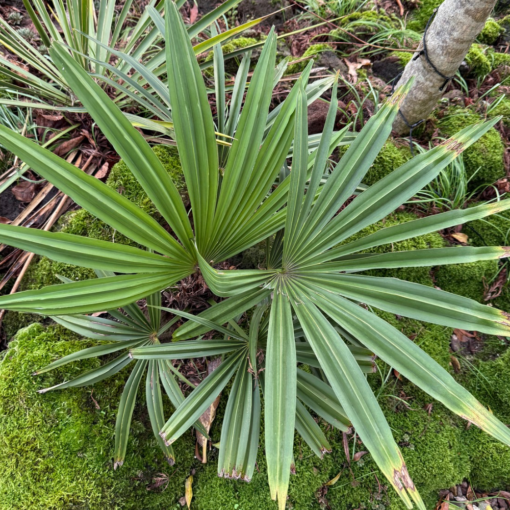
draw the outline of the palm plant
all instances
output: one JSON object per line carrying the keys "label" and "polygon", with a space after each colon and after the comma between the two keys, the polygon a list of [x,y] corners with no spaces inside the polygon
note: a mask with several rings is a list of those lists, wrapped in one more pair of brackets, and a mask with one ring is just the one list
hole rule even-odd
{"label": "palm plant", "polygon": [[[140,75],[128,76],[134,64],[136,70],[142,59],[151,70],[164,64],[165,51],[157,46],[162,36],[158,27],[153,25],[151,17],[159,17],[164,8],[164,0],[152,0],[134,26],[123,31],[124,24],[129,18],[133,0],[127,0],[117,14],[115,0],[100,0],[97,4],[92,0],[54,0],[54,11],[42,0],[22,0],[27,12],[36,29],[42,45],[38,48],[34,47],[23,33],[14,29],[0,17],[0,43],[30,68],[23,68],[0,55],[0,63],[3,73],[12,79],[23,83],[22,87],[0,80],[0,88],[30,100],[2,99],[3,104],[19,106],[33,106],[39,108],[58,109],[83,111],[70,90],[66,78],[53,60],[47,57],[48,49],[55,43],[65,44],[78,64],[97,79],[114,86],[118,93],[117,101],[122,105],[127,95],[132,96],[148,85],[143,80],[137,81]],[[187,29],[190,39],[194,38],[242,0],[228,0],[196,22]],[[256,25],[261,20],[254,20],[221,34],[212,41],[206,40],[196,45],[197,52],[202,52],[247,28]],[[111,57],[117,56],[116,47],[122,48],[123,57],[110,64]],[[119,75],[127,85],[122,85],[111,78]],[[179,0],[175,3],[179,9],[186,0]]]}
{"label": "palm plant", "polygon": [[[176,188],[142,136],[61,44],[54,43],[50,54],[69,85],[134,174],[169,226],[165,228],[115,191],[23,137],[0,126],[0,142],[83,207],[148,250],[71,235],[0,225],[0,241],[68,263],[114,272],[114,276],[53,286],[0,298],[1,308],[47,315],[73,315],[123,307],[170,286],[199,270],[213,293],[224,299],[173,332],[175,343],[134,348],[131,356],[138,359],[177,357],[171,348],[181,347],[190,357],[209,344],[209,355],[225,355],[224,361],[181,403],[159,432],[165,443],[171,444],[191,427],[237,373],[228,406],[225,430],[239,430],[244,449],[222,442],[220,474],[232,476],[249,473],[253,417],[256,413],[253,374],[258,374],[262,361],[252,354],[265,349],[261,382],[264,400],[265,439],[270,491],[282,510],[285,506],[291,465],[294,429],[306,425],[306,418],[300,418],[298,363],[320,366],[337,401],[380,468],[407,506],[425,508],[352,347],[368,349],[454,412],[510,445],[510,431],[418,346],[360,303],[412,318],[448,326],[505,336],[510,332],[509,314],[466,298],[405,281],[356,274],[369,269],[428,266],[508,257],[508,249],[497,247],[465,247],[372,254],[362,253],[368,248],[393,243],[510,209],[510,200],[438,214],[382,230],[352,242],[348,238],[405,203],[493,125],[495,121],[469,127],[437,147],[412,159],[350,201],[351,197],[390,134],[392,123],[410,85],[398,90],[365,125],[323,185],[322,178],[328,157],[345,134],[333,132],[337,86],[333,87],[330,111],[318,147],[310,153],[307,131],[306,87],[310,66],[304,72],[277,113],[267,133],[266,122],[271,96],[276,46],[274,31],[269,35],[252,78],[225,165],[220,170],[215,128],[202,76],[185,27],[174,4],[167,0],[165,7],[168,80],[175,134],[191,204],[190,216]],[[264,312],[254,310],[249,334],[225,330],[230,347],[219,351],[205,340],[189,340],[228,322],[236,331],[232,318],[267,302],[267,335],[256,327]],[[255,270],[217,270],[213,266],[264,240],[269,241],[267,268]],[[273,187],[292,145],[292,172]],[[301,401],[316,412],[322,401],[311,391]],[[300,349],[304,334],[308,348],[304,356]]]}
{"label": "palm plant", "polygon": [[[114,320],[85,315],[57,316],[51,317],[54,321],[72,331],[88,338],[104,342],[110,342],[87,348],[64,357],[37,371],[34,375],[39,375],[63,366],[69,363],[91,358],[122,353],[99,368],[91,370],[73,379],[39,391],[43,393],[54,390],[91,385],[113,376],[128,366],[132,369],[122,395],[115,430],[115,442],[114,465],[115,469],[123,464],[126,453],[130,426],[136,399],[136,394],[144,372],[147,370],[146,383],[146,396],[147,408],[154,433],[159,446],[168,462],[173,465],[175,461],[172,447],[165,444],[158,433],[165,421],[161,385],[173,406],[176,407],[185,399],[175,377],[191,387],[194,386],[166,360],[137,361],[133,364],[128,349],[159,344],[161,337],[179,320],[179,314],[162,326],[161,321],[161,313],[155,306],[161,306],[161,297],[160,292],[147,296],[148,316],[147,318],[137,304],[126,305],[123,310],[110,310],[109,313]],[[96,271],[98,278],[112,277],[113,273],[102,271]],[[208,435],[199,421],[194,425],[203,435]],[[60,277],[66,284],[73,281]],[[177,312],[182,316],[189,316],[184,312]],[[177,356],[179,348],[174,352]]]}

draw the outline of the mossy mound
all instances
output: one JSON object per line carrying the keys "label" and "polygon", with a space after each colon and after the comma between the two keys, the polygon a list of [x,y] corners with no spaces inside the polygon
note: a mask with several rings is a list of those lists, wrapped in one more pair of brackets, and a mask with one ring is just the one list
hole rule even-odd
{"label": "mossy mound", "polygon": [[[35,324],[19,332],[0,364],[0,413],[4,417],[0,423],[0,460],[3,469],[0,478],[0,508],[46,510],[69,508],[104,509],[177,509],[187,476],[195,468],[192,507],[202,510],[219,509],[276,510],[276,504],[270,500],[262,432],[255,474],[250,484],[217,478],[217,449],[210,450],[208,465],[200,465],[194,458],[194,439],[187,433],[175,443],[177,463],[171,467],[167,465],[154,440],[144,409],[144,392],[139,390],[126,461],[121,469],[113,471],[114,424],[120,396],[128,372],[88,388],[80,388],[37,394],[38,389],[57,384],[99,364],[94,359],[72,364],[36,378],[31,373],[56,359],[92,344],[59,327],[47,327]],[[476,487],[497,487],[504,490],[508,485],[508,448],[473,428],[466,430],[465,423],[435,402],[430,415],[422,408],[433,400],[404,380],[386,386],[379,401],[401,449],[410,473],[428,508],[433,508],[438,498],[438,491],[469,478]],[[296,510],[320,510],[324,501],[337,510],[352,510],[356,508],[404,510],[404,506],[379,471],[369,453],[347,467],[341,435],[337,430],[322,427],[334,451],[320,461],[296,435],[294,453],[297,474],[291,477],[288,506]],[[377,313],[411,338],[443,366],[448,366],[448,340],[452,329],[438,326],[425,327],[417,321],[399,318],[384,312]],[[509,420],[510,386],[507,355],[498,360],[479,364],[479,370],[498,391],[497,396],[473,384],[469,388],[500,417]],[[226,398],[224,393],[210,434],[214,443],[219,439]],[[368,377],[376,391],[381,385],[379,374]],[[325,487],[325,483],[341,472],[341,476],[333,486]],[[402,405],[401,391],[405,392],[409,408]],[[363,444],[357,443],[356,451],[365,450]],[[163,479],[163,486],[156,488],[158,479]]]}
{"label": "mossy mound", "polygon": [[470,69],[470,74],[482,78],[491,72],[492,68],[491,62],[486,54],[484,47],[478,44],[473,44],[467,54],[465,60],[468,65]]}
{"label": "mossy mound", "polygon": [[410,151],[408,146],[398,147],[391,141],[387,141],[375,159],[373,164],[363,179],[364,184],[371,185],[390,174],[392,172],[408,161],[411,157]]}
{"label": "mossy mound", "polygon": [[495,43],[498,39],[500,35],[505,31],[494,19],[488,19],[483,28],[477,39],[484,44],[491,45]]}
{"label": "mossy mound", "polygon": [[[0,479],[0,508],[18,510],[26,509],[47,510],[70,508],[91,509],[167,509],[172,507],[184,493],[184,483],[193,462],[193,440],[186,434],[176,446],[176,454],[179,464],[171,468],[165,461],[154,439],[150,425],[144,415],[139,413],[143,406],[137,406],[133,419],[125,466],[115,472],[113,468],[114,428],[115,416],[126,377],[124,373],[92,387],[71,389],[38,394],[36,390],[58,384],[100,364],[94,359],[72,364],[39,377],[33,377],[33,372],[58,358],[92,344],[59,327],[45,328],[37,323],[20,332],[4,355],[0,367],[0,461],[3,470]],[[167,490],[148,490],[158,476],[163,473],[169,478]],[[143,402],[145,392],[139,391],[139,399]]]}
{"label": "mossy mound", "polygon": [[[466,449],[469,454],[471,466],[471,483],[481,490],[510,490],[510,449],[505,445],[475,427],[471,427],[464,433]],[[475,360],[473,369],[465,374],[462,382],[471,393],[493,411],[497,417],[505,423],[510,423],[510,373],[508,369],[510,362],[510,350],[506,350],[501,357],[494,360],[480,362]]]}
{"label": "mossy mound", "polygon": [[[510,99],[506,98],[499,102],[490,112],[490,117],[494,117],[501,116],[503,117],[503,122],[506,126],[510,127]],[[509,56],[509,64],[510,62],[510,54]]]}
{"label": "mossy mound", "polygon": [[[482,184],[491,184],[505,176],[504,157],[504,152],[505,148],[499,133],[495,128],[491,129],[463,153],[464,162],[468,179],[474,175],[469,184],[471,190]],[[458,108],[451,108],[447,111],[447,115],[439,121],[439,128],[442,135],[449,137],[453,136],[462,129],[466,127],[484,121],[481,117],[469,110]]]}
{"label": "mossy mound", "polygon": [[[228,54],[240,49],[245,48],[252,45],[258,43],[257,39],[249,37],[238,37],[221,46],[224,56]],[[238,67],[236,59],[228,59],[225,63],[225,71],[231,74],[235,73]],[[214,68],[210,67],[205,70],[205,75],[210,78],[213,77],[214,73],[213,69]],[[208,62],[212,60],[214,56],[214,52],[210,51],[205,58],[204,62]]]}
{"label": "mossy mound", "polygon": [[410,62],[414,55],[414,54],[410,52],[394,51],[389,53],[388,57],[397,57],[400,64],[404,67]]}
{"label": "mossy mound", "polygon": [[[430,233],[421,236],[387,245],[379,246],[365,251],[365,253],[385,253],[395,251],[407,251],[412,250],[444,247],[445,244],[443,238],[437,233]],[[433,284],[430,274],[431,267],[418,267],[416,268],[384,269],[367,271],[362,273],[368,275],[389,277],[393,277],[426,285],[432,286]],[[397,212],[388,216],[382,220],[362,230],[342,243],[343,244],[353,241],[371,234],[383,228],[389,227],[417,219],[416,215],[406,212]]]}
{"label": "mossy mound", "polygon": [[436,283],[442,290],[470,298],[481,303],[485,303],[484,299],[485,287],[489,286],[498,273],[498,260],[487,260],[470,263],[440,266],[435,272]]}
{"label": "mossy mound", "polygon": [[423,31],[426,26],[428,21],[432,15],[435,9],[439,7],[442,4],[443,0],[422,0],[419,4],[419,8],[412,15],[412,19],[407,23],[407,28],[417,31]]}
{"label": "mossy mound", "polygon": [[475,246],[506,246],[510,244],[510,211],[505,211],[492,215],[482,219],[469,222],[464,225],[463,232],[469,236],[469,242]]}

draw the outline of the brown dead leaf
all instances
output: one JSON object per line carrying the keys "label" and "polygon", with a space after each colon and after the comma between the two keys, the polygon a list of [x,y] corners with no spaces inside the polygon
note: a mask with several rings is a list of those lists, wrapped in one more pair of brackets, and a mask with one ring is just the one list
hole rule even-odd
{"label": "brown dead leaf", "polygon": [[455,356],[451,356],[450,359],[455,372],[458,373],[461,371],[461,366],[459,361]]}
{"label": "brown dead leaf", "polygon": [[508,275],[506,266],[500,272],[494,282],[489,286],[485,285],[484,300],[486,301],[490,301],[498,297],[502,294],[504,286],[508,279]]}
{"label": "brown dead leaf", "polygon": [[11,222],[12,221],[8,219],[8,218],[0,216],[0,224],[10,224]]}
{"label": "brown dead leaf", "polygon": [[190,14],[189,21],[190,19],[190,24],[192,24],[196,21],[198,14],[198,6],[196,2],[193,5],[190,10]]}
{"label": "brown dead leaf", "polygon": [[21,183],[12,188],[12,193],[17,200],[22,202],[27,203],[31,202],[35,195],[37,184],[26,181],[22,181]]}
{"label": "brown dead leaf", "polygon": [[466,234],[462,233],[454,233],[450,235],[452,237],[458,241],[462,243],[467,243],[468,241],[468,237]]}
{"label": "brown dead leaf", "polygon": [[466,497],[469,501],[472,501],[476,499],[476,495],[471,485],[469,485],[467,490]]}
{"label": "brown dead leaf", "polygon": [[450,496],[451,495],[447,494],[443,502],[442,502],[437,506],[437,510],[449,510],[450,506],[449,504]]}
{"label": "brown dead leaf", "polygon": [[342,434],[344,451],[348,463],[350,466],[350,454],[349,449],[348,438],[347,433],[343,432]]}
{"label": "brown dead leaf", "polygon": [[72,150],[79,146],[86,136],[81,135],[71,139],[64,142],[58,146],[54,152],[58,156],[64,156]]}
{"label": "brown dead leaf", "polygon": [[353,84],[357,82],[358,75],[357,74],[357,70],[363,66],[360,62],[350,62],[348,59],[344,58],[344,62],[345,62],[348,68],[348,76],[350,80]]}
{"label": "brown dead leaf", "polygon": [[356,462],[360,460],[362,456],[363,456],[369,452],[366,451],[358,451],[353,457],[353,461]]}
{"label": "brown dead leaf", "polygon": [[[199,419],[207,432],[209,432],[216,415],[216,411],[220,401],[221,393]],[[207,463],[207,439],[199,432],[197,432],[197,443],[202,447],[202,451],[200,452],[198,446],[196,449],[197,456],[202,463]],[[208,363],[207,367],[208,375],[210,375],[221,363],[221,358],[216,358]]]}
{"label": "brown dead leaf", "polygon": [[109,166],[108,162],[105,162],[97,172],[96,171],[95,177],[100,180],[101,180],[107,177],[109,172]]}

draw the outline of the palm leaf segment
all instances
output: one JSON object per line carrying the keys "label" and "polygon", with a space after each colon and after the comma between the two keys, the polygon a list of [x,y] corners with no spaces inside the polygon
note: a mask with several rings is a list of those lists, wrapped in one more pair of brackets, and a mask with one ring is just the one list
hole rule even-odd
{"label": "palm leaf segment", "polygon": [[[437,176],[441,169],[488,130],[492,123],[469,127],[440,146],[408,162],[346,205],[388,136],[399,105],[409,87],[400,90],[371,118],[323,186],[321,180],[327,159],[343,134],[332,134],[335,112],[332,105],[318,148],[309,155],[305,88],[308,72],[303,75],[267,127],[267,115],[272,85],[266,78],[275,65],[275,35],[270,34],[255,71],[224,168],[220,169],[213,123],[205,88],[188,36],[173,3],[166,2],[168,84],[176,138],[191,201],[194,229],[174,185],[141,136],[61,45],[55,44],[51,54],[66,80],[131,169],[170,226],[175,237],[123,197],[43,149],[4,128],[0,128],[2,144],[93,214],[155,253],[77,237],[0,225],[0,240],[66,262],[124,274],[32,291],[0,298],[1,308],[55,315],[84,313],[123,306],[171,285],[200,268],[209,286],[219,296],[230,297],[178,329],[175,339],[191,338],[236,316],[273,295],[267,326],[266,366],[264,382],[267,458],[271,493],[284,509],[292,458],[292,439],[295,426],[303,436],[313,436],[312,427],[296,397],[320,414],[341,421],[331,406],[312,406],[302,387],[303,377],[289,367],[311,359],[322,368],[333,394],[386,476],[410,509],[413,502],[424,508],[398,448],[355,355],[356,348],[367,348],[452,410],[510,445],[510,432],[444,370],[409,339],[357,303],[364,303],[417,319],[503,335],[510,333],[510,319],[501,311],[441,291],[393,279],[375,278],[356,274],[367,269],[467,262],[508,256],[506,248],[458,248],[378,255],[358,254],[363,250],[452,226],[510,208],[510,201],[445,213],[386,229],[354,242],[345,242],[352,234],[389,214]],[[192,425],[235,373],[232,409],[244,408],[251,417],[257,414],[258,393],[250,395],[254,381],[246,375],[249,345],[235,350],[182,404],[160,431],[167,444]],[[274,242],[271,258],[282,265],[266,271],[217,271],[211,266],[284,229],[283,243]],[[225,447],[219,472],[229,476],[248,476],[253,445],[246,427],[249,420],[232,414],[226,429],[243,430],[243,455]],[[291,175],[268,195],[294,141]],[[141,378],[142,368],[132,372],[133,388]],[[304,334],[308,352],[295,342]],[[132,405],[131,394],[126,396],[125,408]],[[299,323],[297,336],[292,317]],[[321,441],[315,433],[316,451]]]}
{"label": "palm leaf segment", "polygon": [[[114,464],[115,469],[123,464],[127,448],[129,432],[137,394],[143,374],[147,369],[146,382],[146,396],[148,412],[156,439],[168,462],[173,465],[175,461],[172,447],[165,444],[158,433],[165,421],[163,409],[162,385],[174,408],[185,399],[175,377],[176,369],[167,360],[133,360],[128,351],[133,348],[160,344],[159,338],[178,320],[178,316],[161,327],[161,311],[153,307],[162,305],[159,292],[148,297],[147,302],[150,306],[148,319],[136,304],[127,305],[123,310],[110,310],[109,313],[115,320],[85,315],[61,315],[52,317],[55,322],[81,335],[102,342],[98,345],[83,349],[58,360],[39,370],[35,375],[39,375],[79,360],[110,355],[116,356],[110,361],[73,379],[39,391],[43,393],[57,389],[87,386],[113,376],[124,369],[131,368],[131,373],[127,380],[122,395],[116,421]],[[108,278],[108,273],[98,271],[98,278]],[[196,426],[204,433],[199,422]]]}

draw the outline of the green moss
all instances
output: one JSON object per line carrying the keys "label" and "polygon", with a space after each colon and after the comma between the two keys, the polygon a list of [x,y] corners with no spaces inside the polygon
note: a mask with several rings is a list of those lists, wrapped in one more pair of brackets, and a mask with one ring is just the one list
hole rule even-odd
{"label": "green moss", "polygon": [[[419,249],[438,248],[444,247],[444,239],[437,233],[431,233],[407,240],[394,243],[390,245],[379,246],[365,251],[365,253],[384,253],[394,251],[406,251]],[[385,269],[369,271],[362,273],[375,276],[393,277],[426,285],[432,286],[433,284],[430,274],[431,267],[419,267],[417,268]],[[367,227],[342,243],[344,244],[369,235],[383,228],[400,224],[417,219],[416,215],[406,212],[397,212],[388,216],[381,221]]]}
{"label": "green moss", "polygon": [[410,62],[413,57],[413,53],[409,52],[404,52],[394,51],[389,54],[390,58],[391,56],[399,58],[398,59],[400,64],[404,67]]}
{"label": "green moss", "polygon": [[[175,443],[177,462],[171,469],[162,459],[143,409],[144,391],[139,391],[126,462],[120,470],[114,471],[112,466],[114,421],[126,374],[122,374],[92,388],[81,388],[37,394],[37,389],[52,385],[99,365],[94,359],[70,365],[35,379],[31,374],[37,369],[60,357],[92,344],[58,327],[45,328],[36,324],[20,332],[0,363],[0,413],[4,417],[0,424],[0,460],[3,470],[0,479],[0,502],[10,509],[54,510],[63,508],[104,509],[176,509],[178,500],[184,495],[184,483],[191,470],[195,468],[192,506],[198,510],[257,510],[261,509],[276,510],[276,504],[270,500],[262,430],[255,474],[250,484],[217,478],[217,449],[210,450],[206,466],[194,461],[194,438],[187,433]],[[404,380],[402,388],[409,400],[410,410],[401,405],[400,388],[386,387],[379,401],[403,455],[410,473],[428,508],[433,508],[438,498],[437,492],[468,478],[477,486],[505,488],[508,483],[508,448],[473,428],[466,430],[465,423],[435,402],[430,416],[423,408],[431,399]],[[340,432],[323,427],[333,452],[320,461],[297,436],[294,451],[296,474],[291,477],[288,507],[297,510],[320,510],[318,495],[326,482],[341,472],[340,479],[326,491],[325,497],[331,508],[338,510],[351,510],[355,508],[405,510],[397,494],[390,488],[369,454],[347,467]],[[448,365],[448,340],[452,329],[437,326],[425,327],[417,321],[401,319],[384,312],[377,313],[409,336],[444,367]],[[480,364],[483,374],[498,391],[497,398],[476,387],[470,388],[503,419],[508,415],[510,391],[507,356],[493,362]],[[226,399],[225,391],[211,433],[214,442],[219,440]],[[165,490],[150,488],[161,472],[168,478],[168,485]],[[355,451],[366,450],[363,444],[358,443]],[[374,385],[379,376],[375,374],[371,378]]]}
{"label": "green moss", "polygon": [[469,238],[469,242],[475,246],[505,246],[510,244],[510,211],[504,211],[497,214],[492,215],[482,219],[466,223],[463,229],[464,233],[468,234]]}
{"label": "green moss", "polygon": [[443,0],[422,0],[419,5],[421,6],[413,13],[412,18],[407,24],[407,28],[417,31],[422,31],[424,30],[429,19],[432,15],[434,10],[442,4]]}
{"label": "green moss", "polygon": [[484,44],[491,45],[495,43],[499,37],[504,31],[504,30],[496,21],[492,19],[488,19],[484,27],[478,37],[479,41]]}
{"label": "green moss", "polygon": [[[106,508],[117,509],[152,509],[171,508],[184,493],[184,482],[193,463],[193,439],[185,435],[175,446],[178,465],[169,468],[156,444],[146,416],[139,413],[143,406],[136,407],[125,465],[117,471],[113,471],[114,423],[120,397],[126,378],[122,372],[116,377],[95,385],[91,395],[91,388],[78,388],[39,394],[37,390],[76,376],[84,370],[97,367],[99,362],[95,359],[72,364],[36,378],[31,373],[56,359],[92,344],[59,327],[44,328],[37,323],[21,331],[4,354],[0,368],[0,462],[3,470],[0,479],[0,508],[46,510],[69,508],[97,510]],[[160,472],[168,475],[168,486],[165,491],[148,489]],[[142,402],[145,392],[139,391],[139,398]]]}
{"label": "green moss", "polygon": [[[226,55],[237,50],[250,46],[258,42],[256,39],[248,37],[239,37],[232,40],[222,46],[223,54]],[[233,74],[238,66],[233,64],[237,61],[234,59],[230,59],[225,62],[225,66],[226,71]],[[214,75],[213,67],[210,67],[205,70],[205,75],[210,78]],[[204,61],[207,62],[212,60],[214,55],[213,51],[210,51],[207,55]]]}
{"label": "green moss", "polygon": [[505,99],[499,102],[499,103],[494,109],[490,111],[490,117],[502,116],[504,124],[510,127],[510,99]]}
{"label": "green moss", "polygon": [[311,45],[299,59],[307,59],[297,63],[289,65],[286,71],[286,74],[293,74],[298,73],[304,70],[309,61],[308,57],[313,58],[317,56],[324,51],[332,51],[333,49],[329,44],[323,43]]}
{"label": "green moss", "polygon": [[[469,186],[473,189],[482,184],[491,184],[500,178],[505,177],[504,156],[504,146],[499,133],[496,129],[492,128],[464,152],[463,157],[466,170],[468,177],[472,176],[476,173],[475,177],[471,180]],[[449,137],[454,135],[462,129],[466,127],[484,121],[481,117],[469,110],[458,108],[450,108],[447,112],[447,116],[440,120],[439,127],[441,134]]]}
{"label": "green moss", "polygon": [[[507,491],[510,487],[510,448],[473,426],[465,433],[466,447],[469,454],[472,467],[471,474],[471,484],[482,490],[502,489]],[[507,350],[502,356],[494,360],[482,362],[475,360],[474,370],[466,374],[463,382],[471,393],[492,410],[494,414],[505,423],[510,423],[510,373],[508,369],[510,361],[510,350]]]}
{"label": "green moss", "polygon": [[387,141],[377,156],[373,164],[362,181],[366,184],[371,185],[385,177],[412,158],[408,147],[398,147],[390,141]]}
{"label": "green moss", "polygon": [[492,69],[491,62],[486,53],[484,47],[478,44],[473,44],[470,49],[465,58],[465,60],[470,68],[470,73],[478,77],[483,77],[490,73]]}
{"label": "green moss", "polygon": [[453,293],[473,299],[484,304],[485,285],[490,285],[490,284],[498,272],[498,260],[488,260],[470,263],[440,266],[436,271],[436,283],[442,290]]}
{"label": "green moss", "polygon": [[398,317],[391,313],[379,310],[376,314],[416,343],[422,349],[428,354],[444,368],[449,370],[450,364],[450,342],[453,329],[443,326],[425,323],[412,319],[402,317]]}

